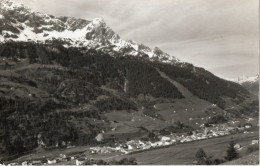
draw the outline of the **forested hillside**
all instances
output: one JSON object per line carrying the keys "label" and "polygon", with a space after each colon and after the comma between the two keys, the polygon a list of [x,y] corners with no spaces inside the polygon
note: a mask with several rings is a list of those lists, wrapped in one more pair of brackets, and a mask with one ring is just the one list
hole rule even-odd
{"label": "forested hillside", "polygon": [[225,101],[222,97],[228,97],[234,99],[235,102],[238,103],[242,102],[249,94],[248,91],[241,86],[237,84],[230,81],[227,81],[215,76],[211,73],[202,68],[195,67],[191,64],[171,65],[165,64],[161,64],[157,63],[156,65],[159,69],[167,74],[172,79],[177,81],[183,85],[191,91],[195,95],[207,101],[217,104],[220,108],[225,108]]}
{"label": "forested hillside", "polygon": [[237,84],[223,80],[204,70],[185,63],[168,64],[154,61],[152,62],[146,58],[136,57],[110,52],[97,51],[92,49],[82,48],[66,48],[58,44],[39,44],[23,42],[10,42],[0,45],[0,134],[1,154],[18,154],[35,148],[40,146],[40,141],[44,142],[43,147],[49,148],[53,148],[61,146],[61,142],[71,142],[78,145],[95,144],[95,137],[98,133],[108,130],[109,126],[109,122],[104,116],[104,114],[112,111],[135,111],[146,110],[146,115],[156,118],[153,107],[153,103],[139,98],[140,95],[146,96],[150,96],[155,99],[169,99],[171,100],[184,98],[180,91],[166,79],[160,76],[156,69],[157,68],[166,73],[169,77],[178,82],[187,88],[195,95],[219,106],[224,109],[225,107],[225,101],[222,97],[228,97],[237,102],[242,102],[247,98],[248,93],[244,88]]}

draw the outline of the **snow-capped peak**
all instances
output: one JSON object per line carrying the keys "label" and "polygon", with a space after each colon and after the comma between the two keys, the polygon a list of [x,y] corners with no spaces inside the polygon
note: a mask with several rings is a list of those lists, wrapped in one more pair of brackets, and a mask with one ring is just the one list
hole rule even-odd
{"label": "snow-capped peak", "polygon": [[251,83],[259,81],[259,75],[255,75],[257,76],[250,76],[252,77],[244,76],[238,77],[238,81],[237,82],[241,84],[247,82]]}
{"label": "snow-capped peak", "polygon": [[101,18],[96,18],[92,20],[92,23],[95,25],[100,26],[101,25],[105,25],[106,24],[104,20]]}
{"label": "snow-capped peak", "polygon": [[259,75],[252,76],[248,76],[242,75],[244,76],[240,76],[237,78],[224,78],[224,79],[234,82],[241,84],[246,83],[252,83],[260,81],[259,80]]}
{"label": "snow-capped peak", "polygon": [[132,41],[125,41],[108,26],[102,18],[96,18],[90,21],[86,20],[66,17],[55,17],[51,15],[35,12],[12,0],[0,0],[0,42],[15,41],[21,41],[43,43],[50,43],[57,40],[61,42],[66,47],[87,47],[99,49],[102,48],[106,48],[106,50],[113,49],[110,51],[116,51],[123,55],[144,56],[148,56],[151,61],[156,60],[167,63],[174,63],[179,62],[179,60],[156,47],[152,49],[142,44]]}

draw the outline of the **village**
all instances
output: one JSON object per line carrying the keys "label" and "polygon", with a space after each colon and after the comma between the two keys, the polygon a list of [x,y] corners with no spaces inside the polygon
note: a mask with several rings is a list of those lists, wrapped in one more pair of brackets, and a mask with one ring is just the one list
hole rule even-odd
{"label": "village", "polygon": [[[29,161],[24,161],[20,163],[11,163],[7,165],[17,165],[17,164],[25,166],[28,165],[39,165],[43,164],[47,165],[66,164],[68,163],[76,165],[81,165],[87,163],[85,162],[95,164],[98,160],[93,156],[99,155],[112,154],[123,155],[132,153],[142,151],[165,147],[174,145],[178,144],[182,144],[194,141],[209,139],[239,133],[247,134],[248,133],[253,133],[251,129],[253,124],[247,123],[243,126],[235,127],[231,127],[230,123],[231,124],[239,123],[236,121],[232,121],[227,123],[221,124],[212,125],[211,127],[206,127],[202,125],[200,130],[194,130],[191,134],[185,133],[180,134],[174,133],[169,134],[171,135],[158,135],[158,141],[146,141],[137,139],[128,141],[120,144],[116,143],[114,147],[106,146],[99,146],[91,147],[83,153],[78,153],[66,155],[64,154],[60,154],[51,158],[43,156],[41,159]],[[102,141],[103,137],[101,133],[95,138],[99,141]],[[259,144],[259,140],[252,140],[251,144]],[[238,150],[242,148],[239,144],[234,145]],[[70,145],[65,148],[72,148],[75,147]],[[5,165],[3,164],[0,163],[0,165]]]}
{"label": "village", "polygon": [[[121,144],[115,147],[90,147],[92,154],[99,153],[105,153],[120,152],[124,154],[126,154],[138,151],[146,150],[159,147],[168,146],[176,144],[184,143],[206,139],[210,139],[210,138],[223,136],[232,134],[241,133],[252,133],[254,132],[250,130],[252,126],[251,124],[245,124],[245,126],[241,127],[228,127],[228,124],[220,124],[218,125],[213,125],[212,127],[208,127],[200,126],[204,129],[200,130],[197,130],[193,131],[191,135],[184,133],[186,134],[180,134],[172,133],[169,135],[162,136],[158,136],[159,140],[155,142],[147,141],[135,140],[131,140],[125,143],[126,144]],[[257,142],[258,143],[257,141],[253,141],[253,144]]]}

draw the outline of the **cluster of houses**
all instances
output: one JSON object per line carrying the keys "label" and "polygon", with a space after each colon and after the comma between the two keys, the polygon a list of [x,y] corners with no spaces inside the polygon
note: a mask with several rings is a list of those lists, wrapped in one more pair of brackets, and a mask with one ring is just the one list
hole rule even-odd
{"label": "cluster of houses", "polygon": [[[70,162],[74,165],[80,165],[84,164],[88,160],[93,162],[94,160],[93,158],[89,158],[84,155],[85,154],[77,155],[79,154],[75,155],[68,156],[64,154],[61,154],[55,157],[49,158],[44,157],[41,159],[29,161],[25,161],[21,163],[18,163],[18,165],[26,166],[37,165],[58,165],[62,163],[63,162],[67,163],[65,162],[72,161]],[[12,164],[7,164],[10,165],[17,165],[17,163],[10,163]],[[4,165],[3,163],[2,165]]]}
{"label": "cluster of houses", "polygon": [[174,144],[189,142],[199,140],[207,139],[215,137],[223,136],[240,132],[241,133],[249,133],[245,130],[251,128],[252,126],[251,124],[247,124],[242,127],[231,127],[227,124],[221,124],[219,125],[213,125],[213,127],[204,127],[200,130],[193,131],[191,135],[185,134],[173,134],[165,136],[159,136],[159,141],[153,142],[149,141],[133,140],[129,141],[124,144],[121,144],[115,147],[92,147],[91,150],[92,154],[98,153],[99,154],[109,153],[116,152],[120,152],[125,154],[130,153],[135,151],[144,150],[157,147],[166,146]]}
{"label": "cluster of houses", "polygon": [[50,159],[47,160],[47,163],[51,165],[57,165],[57,163],[64,162],[72,161],[71,163],[75,164],[76,165],[80,165],[84,164],[85,161],[90,160],[94,160],[91,158],[86,157],[84,154],[78,155],[80,154],[76,155],[67,156],[64,154],[60,154],[58,157]]}

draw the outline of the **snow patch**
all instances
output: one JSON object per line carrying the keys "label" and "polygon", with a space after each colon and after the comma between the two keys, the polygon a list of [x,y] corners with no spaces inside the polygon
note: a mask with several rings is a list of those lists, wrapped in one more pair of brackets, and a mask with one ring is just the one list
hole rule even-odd
{"label": "snow patch", "polygon": [[245,83],[246,82],[253,83],[259,81],[259,75],[248,77],[250,76],[246,76],[245,75],[241,76],[237,78],[228,78],[224,77],[223,79],[234,82],[241,84]]}
{"label": "snow patch", "polygon": [[247,77],[249,76],[243,76],[238,78],[238,83],[243,84],[241,83],[250,82],[250,83],[257,82],[259,79],[259,75],[255,75],[257,76]]}

